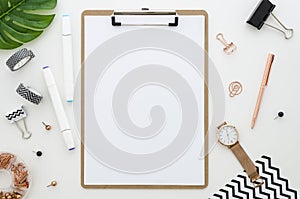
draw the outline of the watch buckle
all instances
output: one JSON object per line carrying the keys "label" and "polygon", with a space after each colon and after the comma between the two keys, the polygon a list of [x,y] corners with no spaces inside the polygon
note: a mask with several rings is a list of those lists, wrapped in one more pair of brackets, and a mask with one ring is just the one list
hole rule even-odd
{"label": "watch buckle", "polygon": [[251,183],[253,184],[254,188],[257,188],[263,185],[264,184],[264,180],[259,176],[251,178]]}

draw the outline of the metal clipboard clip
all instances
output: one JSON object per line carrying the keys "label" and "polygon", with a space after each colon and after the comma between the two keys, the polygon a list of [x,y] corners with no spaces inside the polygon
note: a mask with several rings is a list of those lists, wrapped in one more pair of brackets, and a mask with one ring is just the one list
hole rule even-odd
{"label": "metal clipboard clip", "polygon": [[[169,26],[174,27],[178,26],[178,22],[179,20],[176,11],[152,11],[148,8],[142,8],[141,10],[131,11],[114,11],[111,17],[111,20],[112,26]],[[174,18],[174,21],[167,23],[127,23],[123,23],[119,21],[116,21],[116,16],[121,16],[119,15],[126,16],[138,16],[136,15],[143,16],[158,16],[160,15],[165,16],[169,15],[172,16],[173,14]]]}

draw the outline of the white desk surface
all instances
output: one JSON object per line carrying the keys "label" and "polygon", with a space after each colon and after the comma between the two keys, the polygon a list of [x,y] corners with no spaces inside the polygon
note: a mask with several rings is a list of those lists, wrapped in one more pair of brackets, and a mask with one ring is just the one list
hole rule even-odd
{"label": "white desk surface", "polygon": [[[285,40],[282,35],[266,27],[258,31],[245,23],[251,13],[258,2],[257,0],[243,1],[229,0],[225,1],[209,0],[204,1],[186,0],[143,0],[139,1],[127,0],[83,0],[59,1],[56,10],[57,16],[52,24],[42,36],[29,44],[23,45],[35,52],[36,58],[21,70],[13,74],[6,68],[5,61],[13,51],[0,51],[1,66],[0,71],[1,94],[0,105],[0,111],[3,116],[0,120],[1,131],[0,136],[1,141],[0,151],[12,152],[20,156],[30,168],[33,176],[33,184],[31,188],[29,198],[62,198],[66,197],[79,198],[88,198],[99,197],[109,199],[120,198],[124,199],[128,198],[133,199],[138,198],[151,199],[156,198],[173,199],[186,197],[193,198],[207,198],[233,178],[242,169],[232,152],[221,145],[217,145],[209,156],[209,186],[203,190],[86,190],[80,187],[80,148],[79,133],[75,132],[77,147],[76,151],[70,153],[66,150],[61,137],[53,110],[40,68],[45,65],[51,66],[61,93],[63,93],[63,87],[61,33],[61,14],[67,12],[71,14],[72,18],[75,63],[79,71],[80,63],[80,41],[81,11],[88,9],[138,9],[142,7],[149,7],[155,9],[205,9],[209,14],[209,55],[214,62],[221,76],[226,91],[229,83],[234,80],[238,80],[245,86],[242,94],[234,98],[226,97],[226,120],[236,125],[240,133],[240,141],[251,158],[255,160],[265,153],[273,158],[273,164],[280,167],[282,175],[289,178],[291,187],[298,189],[300,185],[299,170],[300,157],[298,153],[300,136],[299,127],[300,108],[299,59],[300,40],[299,36],[300,24],[297,15],[300,5],[298,0],[272,1],[276,6],[274,13],[289,27],[293,27],[295,31],[294,37],[290,40]],[[5,120],[4,113],[23,103],[29,112],[28,125],[34,136],[28,141],[22,141],[16,128]],[[275,53],[275,59],[255,129],[250,130],[250,123],[267,57],[268,52]],[[15,89],[21,81],[30,85],[44,94],[45,98],[40,106],[36,106],[28,103],[15,94]],[[223,53],[221,43],[214,38],[218,32],[222,32],[228,41],[233,41],[239,49],[232,55],[228,56]],[[44,121],[53,124],[53,129],[49,134],[40,123]],[[279,110],[283,110],[286,115],[274,122],[273,118]],[[74,126],[72,107],[65,104],[70,119]],[[32,152],[37,149],[43,150],[44,155],[38,159]],[[58,187],[45,188],[53,179],[58,181]]]}

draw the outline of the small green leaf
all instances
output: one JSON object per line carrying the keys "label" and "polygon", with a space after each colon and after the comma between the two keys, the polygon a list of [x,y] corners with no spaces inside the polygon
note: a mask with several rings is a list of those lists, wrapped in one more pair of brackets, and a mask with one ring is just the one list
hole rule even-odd
{"label": "small green leaf", "polygon": [[51,10],[55,8],[58,0],[0,0],[0,49],[13,49],[18,47],[25,43],[31,41],[39,36],[43,31],[46,28],[50,25],[54,18],[55,14],[44,15],[37,13],[37,11],[47,10]]}

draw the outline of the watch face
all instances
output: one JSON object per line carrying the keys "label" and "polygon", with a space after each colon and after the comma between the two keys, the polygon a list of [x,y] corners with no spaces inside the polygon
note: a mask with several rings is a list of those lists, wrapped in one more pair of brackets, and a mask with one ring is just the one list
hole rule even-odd
{"label": "watch face", "polygon": [[218,138],[220,143],[227,146],[230,146],[234,144],[238,141],[238,133],[235,127],[231,125],[225,125],[220,128],[218,133],[217,134]]}

